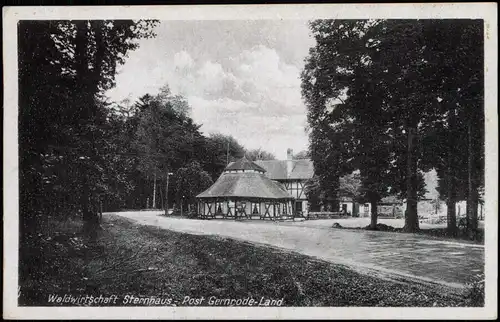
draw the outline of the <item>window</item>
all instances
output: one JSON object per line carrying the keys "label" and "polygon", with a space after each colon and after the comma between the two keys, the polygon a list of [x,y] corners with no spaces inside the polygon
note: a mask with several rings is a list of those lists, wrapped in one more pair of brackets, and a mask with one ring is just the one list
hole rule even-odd
{"label": "window", "polygon": [[260,203],[252,203],[252,214],[260,214]]}

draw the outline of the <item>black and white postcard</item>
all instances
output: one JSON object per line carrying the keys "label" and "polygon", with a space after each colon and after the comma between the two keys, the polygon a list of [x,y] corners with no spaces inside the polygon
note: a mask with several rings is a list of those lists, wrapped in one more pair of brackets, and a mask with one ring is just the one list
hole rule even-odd
{"label": "black and white postcard", "polygon": [[3,317],[9,319],[131,319],[293,319],[312,318],[335,319],[493,319],[497,317],[498,163],[497,66],[497,3],[454,3],[426,4],[337,4],[26,7],[3,7],[4,125],[4,306]]}

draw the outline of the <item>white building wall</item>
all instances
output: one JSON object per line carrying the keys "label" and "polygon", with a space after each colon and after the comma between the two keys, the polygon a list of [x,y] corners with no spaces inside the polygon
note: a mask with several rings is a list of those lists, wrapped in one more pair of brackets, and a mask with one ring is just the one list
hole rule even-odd
{"label": "white building wall", "polygon": [[339,206],[339,211],[342,211],[344,206],[345,205],[347,213],[353,214],[353,202],[341,202]]}
{"label": "white building wall", "polygon": [[302,201],[302,205],[303,213],[305,216],[309,211],[308,207],[309,207],[308,201]]}
{"label": "white building wall", "polygon": [[[418,201],[418,212],[419,216],[445,216],[447,213],[447,207],[446,202],[442,201],[436,214],[435,206],[431,205],[429,201]],[[461,201],[456,203],[456,216],[465,216],[466,212],[467,205],[466,201]],[[369,217],[371,212],[371,205],[367,203],[368,204],[360,204],[359,209],[359,213],[360,217]],[[480,218],[484,217],[484,208],[479,205],[478,208],[478,217]],[[404,202],[400,209],[404,210],[403,211],[403,217],[406,210],[406,202]]]}

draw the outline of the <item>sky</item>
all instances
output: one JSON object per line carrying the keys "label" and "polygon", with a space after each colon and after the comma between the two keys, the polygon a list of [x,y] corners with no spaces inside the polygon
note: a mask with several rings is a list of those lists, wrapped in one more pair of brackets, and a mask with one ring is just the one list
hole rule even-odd
{"label": "sky", "polygon": [[[295,153],[307,149],[308,139],[306,131],[306,108],[301,97],[300,76],[309,48],[315,45],[305,20],[253,20],[213,21],[163,21],[155,28],[156,38],[139,40],[140,47],[130,53],[124,65],[119,68],[115,88],[107,92],[110,99],[118,102],[126,98],[133,102],[144,94],[157,94],[160,88],[168,84],[173,94],[184,95],[191,107],[191,116],[201,127],[203,134],[220,133],[232,135],[247,149],[261,148],[272,153],[279,159],[286,159],[286,150],[291,147]],[[430,172],[425,175],[429,199],[437,195],[436,173]]]}
{"label": "sky", "polygon": [[306,131],[306,109],[301,97],[300,76],[308,51],[315,43],[311,36],[305,20],[277,20],[192,21],[163,21],[155,28],[156,38],[139,40],[140,47],[130,53],[124,65],[119,68],[115,88],[107,92],[109,98],[117,102],[128,98],[133,102],[143,94],[157,94],[160,87],[168,84],[173,94],[184,95],[191,107],[191,116],[197,124],[202,124],[201,131],[205,134],[216,132],[232,135],[247,149],[261,148],[272,153],[279,159],[286,159],[286,149],[291,147],[295,153],[308,148],[308,137]]}

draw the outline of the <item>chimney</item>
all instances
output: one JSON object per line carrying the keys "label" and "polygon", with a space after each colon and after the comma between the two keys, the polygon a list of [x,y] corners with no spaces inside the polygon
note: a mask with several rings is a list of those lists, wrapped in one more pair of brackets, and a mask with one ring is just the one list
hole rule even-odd
{"label": "chimney", "polygon": [[293,169],[293,150],[290,148],[288,148],[287,151],[286,170],[287,168],[287,177],[290,177],[291,173]]}

